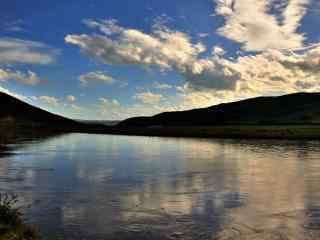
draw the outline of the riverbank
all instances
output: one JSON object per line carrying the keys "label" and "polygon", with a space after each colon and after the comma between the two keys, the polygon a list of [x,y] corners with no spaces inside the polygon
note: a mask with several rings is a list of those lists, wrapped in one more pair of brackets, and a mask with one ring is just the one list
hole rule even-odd
{"label": "riverbank", "polygon": [[233,138],[252,139],[252,138],[263,139],[320,139],[320,125],[276,125],[272,126],[264,125],[266,126],[256,125],[243,125],[239,126],[231,125],[229,126],[220,126],[186,127],[126,127],[128,128],[120,127],[90,128],[76,130],[76,132],[89,133],[102,134],[125,135],[148,136],[171,137],[182,137],[205,138]]}
{"label": "riverbank", "polygon": [[[123,127],[88,124],[83,124],[79,126],[58,127],[35,127],[17,126],[13,127],[3,126],[0,125],[0,130],[3,136],[8,135],[13,135],[19,133],[18,135],[27,136],[29,135],[45,137],[46,136],[67,133],[82,133],[122,135],[147,136],[168,137],[180,137],[203,138],[230,138],[253,139],[311,139],[320,139],[320,125],[315,124],[305,125],[230,125],[208,126],[202,126],[162,127],[158,126],[150,127]],[[0,137],[0,146],[1,144],[1,135]]]}
{"label": "riverbank", "polygon": [[18,200],[17,196],[4,193],[0,193],[0,240],[40,240],[40,237],[37,231],[32,227],[24,223],[24,220],[20,209],[15,207]]}

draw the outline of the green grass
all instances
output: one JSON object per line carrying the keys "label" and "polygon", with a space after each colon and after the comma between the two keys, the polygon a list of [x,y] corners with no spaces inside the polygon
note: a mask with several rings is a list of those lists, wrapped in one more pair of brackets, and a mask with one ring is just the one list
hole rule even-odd
{"label": "green grass", "polygon": [[16,208],[15,205],[17,204],[18,200],[17,196],[4,193],[4,194],[0,193],[0,240],[39,240],[40,238],[37,232],[33,228],[29,226],[24,223],[22,214],[19,208]]}

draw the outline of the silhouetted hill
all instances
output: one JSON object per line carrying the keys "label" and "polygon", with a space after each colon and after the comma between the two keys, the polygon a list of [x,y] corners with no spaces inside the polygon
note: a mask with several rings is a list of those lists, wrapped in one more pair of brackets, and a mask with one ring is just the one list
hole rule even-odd
{"label": "silhouetted hill", "polygon": [[188,111],[162,113],[151,117],[141,117],[128,119],[121,122],[116,126],[109,126],[93,121],[74,121],[32,106],[4,93],[0,93],[0,130],[3,136],[6,132],[16,131],[20,134],[33,134],[37,132],[41,134],[49,134],[59,132],[70,132],[104,134],[154,136],[177,137],[191,137],[252,138],[302,139],[320,139],[320,93],[302,93],[294,94],[278,97],[260,97],[232,103],[216,105],[208,108],[196,109]]}
{"label": "silhouetted hill", "polygon": [[76,118],[76,121],[81,123],[93,125],[108,126],[115,126],[121,121],[111,120],[83,120],[79,119],[78,121]]}
{"label": "silhouetted hill", "polygon": [[80,125],[79,123],[70,119],[60,116],[30,105],[11,96],[0,92],[0,124],[19,125],[38,127],[50,127],[54,128],[59,127],[59,128],[64,127],[76,127]]}
{"label": "silhouetted hill", "polygon": [[283,124],[320,124],[320,93],[297,93],[278,97],[259,97],[231,103],[222,104],[206,108],[175,112],[166,112],[150,117],[141,117],[131,118],[123,121],[118,124],[119,127],[128,127],[167,126],[204,126],[227,125],[252,125],[256,124],[260,125]]}

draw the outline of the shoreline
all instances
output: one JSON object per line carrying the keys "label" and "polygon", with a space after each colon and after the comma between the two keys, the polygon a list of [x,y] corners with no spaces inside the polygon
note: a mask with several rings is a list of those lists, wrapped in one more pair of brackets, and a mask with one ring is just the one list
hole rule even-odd
{"label": "shoreline", "polygon": [[320,140],[320,125],[263,125],[265,126],[257,125],[224,125],[222,126],[213,126],[193,127],[195,126],[187,127],[188,126],[182,127],[115,127],[95,128],[79,129],[71,132],[98,134],[126,135],[130,136],[171,137],[206,138],[224,138],[247,139],[293,139],[298,140],[302,139],[311,140]]}
{"label": "shoreline", "polygon": [[208,126],[196,126],[162,127],[158,126],[150,127],[130,127],[108,126],[83,124],[80,126],[56,126],[46,127],[48,126],[35,127],[23,125],[14,125],[8,126],[0,125],[0,130],[3,135],[14,135],[16,134],[26,136],[30,135],[39,136],[44,136],[53,134],[74,133],[101,134],[137,136],[164,137],[210,138],[220,138],[249,139],[263,139],[314,140],[320,140],[320,125],[313,124],[299,125],[230,125]]}

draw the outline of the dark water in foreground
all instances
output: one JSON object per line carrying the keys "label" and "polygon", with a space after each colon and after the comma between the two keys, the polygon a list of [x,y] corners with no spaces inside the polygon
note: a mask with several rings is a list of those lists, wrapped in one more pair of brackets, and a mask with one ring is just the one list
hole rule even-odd
{"label": "dark water in foreground", "polygon": [[320,239],[320,142],[314,141],[307,142],[258,140],[213,140],[137,137],[71,134],[9,145],[9,153],[0,156],[0,191],[12,191],[19,194],[24,206],[31,205],[26,211],[29,222],[39,227],[46,239],[88,239],[92,240],[109,239],[141,240],[150,239],[216,239],[220,240],[245,239]]}

